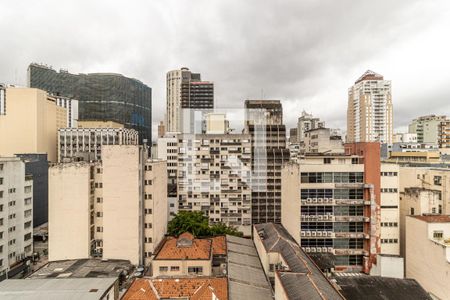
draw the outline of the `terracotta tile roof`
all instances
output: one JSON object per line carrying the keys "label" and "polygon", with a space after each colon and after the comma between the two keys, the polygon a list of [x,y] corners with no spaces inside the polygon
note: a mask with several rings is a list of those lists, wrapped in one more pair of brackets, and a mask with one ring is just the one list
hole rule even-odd
{"label": "terracotta tile roof", "polygon": [[226,241],[226,237],[224,236],[217,236],[212,238],[213,255],[225,255],[227,254]]}
{"label": "terracotta tile roof", "polygon": [[220,300],[228,300],[228,287],[226,278],[196,278],[168,279],[144,279],[144,278],[135,280],[122,299],[123,300],[156,300],[162,298],[187,298],[190,300],[211,300],[213,294]]}
{"label": "terracotta tile roof", "polygon": [[[167,238],[157,255],[156,254],[155,260],[179,260],[183,259],[196,260],[206,260],[210,259],[212,250],[212,243],[210,239],[194,239],[190,240],[188,235],[182,234],[178,238],[171,237]],[[191,245],[179,245],[178,241],[184,242],[187,240],[193,241]]]}
{"label": "terracotta tile roof", "polygon": [[424,221],[428,223],[446,223],[450,222],[450,215],[413,215],[415,216],[410,216],[420,220]]}

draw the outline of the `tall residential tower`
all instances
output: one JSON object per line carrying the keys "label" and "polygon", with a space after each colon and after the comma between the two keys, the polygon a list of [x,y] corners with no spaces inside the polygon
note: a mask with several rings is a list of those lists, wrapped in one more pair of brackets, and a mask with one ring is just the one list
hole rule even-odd
{"label": "tall residential tower", "polygon": [[372,71],[368,70],[362,75],[348,91],[347,131],[347,142],[351,143],[356,142],[367,142],[378,141],[382,143],[392,143],[393,129],[393,111],[391,93],[391,81],[384,80],[383,76]]}

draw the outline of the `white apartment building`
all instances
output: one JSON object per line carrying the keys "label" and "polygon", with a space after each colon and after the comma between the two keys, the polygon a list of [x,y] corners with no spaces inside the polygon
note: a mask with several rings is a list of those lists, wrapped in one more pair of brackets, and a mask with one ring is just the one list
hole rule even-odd
{"label": "white apartment building", "polygon": [[75,128],[78,127],[79,109],[78,110],[79,105],[79,101],[74,99],[69,98],[60,96],[53,96],[55,99],[57,105],[66,109],[67,115],[67,127],[71,128]]}
{"label": "white apartment building", "polygon": [[167,184],[168,182],[167,190],[168,194],[167,194],[169,206],[169,219],[172,219],[178,212],[177,187],[177,178],[178,156],[178,133],[166,133],[163,137],[159,137],[157,141],[157,159],[163,160],[167,161]]}
{"label": "white apartment building", "polygon": [[166,177],[157,175],[166,173],[166,162],[146,159],[146,152],[142,147],[134,145],[109,145],[103,147],[102,162],[91,163],[83,162],[57,164],[49,168],[49,261],[95,257],[101,257],[107,259],[125,259],[134,264],[148,263],[155,248],[164,236],[167,228],[168,207],[167,202],[167,184]]}
{"label": "white apartment building", "polygon": [[27,257],[31,256],[33,252],[33,239],[32,235],[33,229],[33,214],[32,210],[33,204],[33,181],[31,177],[25,175],[25,163],[16,157],[0,157],[0,277],[4,277],[9,270]]}
{"label": "white apartment building", "polygon": [[121,128],[115,128],[99,127],[97,128],[62,128],[58,130],[58,162],[62,162],[76,160],[83,160],[88,161],[101,160],[101,150],[103,145],[138,145],[139,140],[137,131],[133,129]]}
{"label": "white apartment building", "polygon": [[380,194],[381,198],[380,209],[381,215],[380,223],[381,229],[380,233],[381,249],[381,254],[386,255],[400,255],[400,247],[401,243],[400,236],[400,208],[399,191],[400,179],[399,166],[395,164],[391,164],[381,163],[381,181]]}
{"label": "white apartment building", "polygon": [[431,295],[433,299],[449,299],[450,291],[450,216],[446,215],[423,215],[421,216],[407,216],[406,219],[406,277],[415,279]]}
{"label": "white apartment building", "polygon": [[362,75],[348,91],[347,131],[347,142],[351,143],[356,142],[367,142],[378,141],[382,143],[392,143],[393,131],[393,113],[391,87],[391,81],[384,80],[383,76],[372,71],[368,70]]}
{"label": "white apartment building", "polygon": [[395,133],[393,136],[393,143],[417,143],[417,134],[415,133]]}
{"label": "white apartment building", "polygon": [[251,235],[251,190],[250,186],[251,166],[251,136],[246,134],[208,134],[188,135],[179,135],[178,169],[177,186],[179,206],[179,210],[202,211],[209,219],[210,223],[221,222],[235,227],[247,236]]}
{"label": "white apartment building", "polygon": [[444,115],[439,116],[435,115],[428,115],[424,116],[421,116],[415,119],[409,124],[408,129],[409,133],[417,134],[417,143],[429,143],[437,145],[439,144],[440,136],[440,128],[441,122],[445,122],[448,118]]}

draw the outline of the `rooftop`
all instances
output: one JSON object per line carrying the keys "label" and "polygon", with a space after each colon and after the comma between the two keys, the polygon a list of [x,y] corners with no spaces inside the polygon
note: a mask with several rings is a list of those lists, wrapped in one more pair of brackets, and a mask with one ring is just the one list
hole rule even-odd
{"label": "rooftop", "polygon": [[226,255],[227,253],[226,241],[226,237],[224,236],[217,236],[212,238],[212,241],[213,255]]}
{"label": "rooftop", "polygon": [[116,281],[116,278],[75,278],[53,279],[35,279],[31,280],[25,279],[10,279],[0,282],[0,299],[5,300],[12,300],[21,299],[25,300],[30,299],[36,299],[57,300],[61,299],[70,300],[94,300],[101,299],[104,295]]}
{"label": "rooftop", "polygon": [[333,284],[326,278],[314,262],[300,247],[281,224],[266,223],[264,224],[258,224],[254,226],[260,237],[266,252],[278,252],[283,258],[287,265],[287,269],[277,272],[278,277],[285,290],[288,295],[289,299],[323,299],[324,296],[327,299],[344,299]]}
{"label": "rooftop", "polygon": [[383,76],[373,71],[369,70],[368,70],[362,75],[361,75],[355,83],[356,84],[362,81],[367,80],[383,80]]}
{"label": "rooftop", "polygon": [[424,289],[413,279],[402,279],[374,276],[370,276],[363,275],[359,276],[342,276],[336,277],[337,282],[342,289],[342,293],[346,298],[348,300],[357,300],[361,299],[372,300],[382,300],[387,299],[406,300],[413,299],[430,300],[432,299]]}
{"label": "rooftop", "polygon": [[227,258],[228,268],[228,280],[230,295],[229,294],[230,300],[245,300],[249,299],[268,300],[272,300],[272,289],[263,270],[255,247],[252,240],[227,235],[226,237],[228,254]]}
{"label": "rooftop", "polygon": [[133,267],[128,260],[110,260],[88,259],[82,259],[78,260],[67,260],[50,262],[32,274],[28,277],[33,279],[52,278],[105,278],[109,277],[116,278],[124,271],[128,274],[132,274]]}
{"label": "rooftop", "polygon": [[416,216],[411,216],[411,217],[424,221],[428,223],[446,223],[450,222],[450,215],[414,215]]}
{"label": "rooftop", "polygon": [[165,239],[164,243],[161,248],[156,255],[154,259],[157,260],[208,260],[211,258],[212,248],[212,239],[199,239],[195,238],[192,234],[186,232],[182,234],[177,238],[173,237],[169,237]]}
{"label": "rooftop", "polygon": [[194,278],[166,279],[136,279],[126,293],[122,299],[125,300],[152,300],[172,298],[178,298],[194,300],[211,299],[224,300],[228,300],[228,289],[227,280],[225,277],[219,278],[203,278],[198,277]]}

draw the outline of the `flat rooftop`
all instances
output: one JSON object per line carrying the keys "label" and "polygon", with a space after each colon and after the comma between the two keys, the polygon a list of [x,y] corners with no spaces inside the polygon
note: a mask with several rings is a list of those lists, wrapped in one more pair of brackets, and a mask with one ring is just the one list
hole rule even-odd
{"label": "flat rooftop", "polygon": [[428,223],[446,223],[450,222],[450,215],[417,215],[413,216],[409,216],[423,221],[424,221]]}
{"label": "flat rooftop", "polygon": [[341,293],[344,295],[347,300],[357,300],[361,299],[370,300],[382,300],[386,299],[405,300],[415,299],[428,300],[432,299],[424,289],[413,279],[402,279],[374,276],[360,275],[362,276],[337,276],[336,279],[338,284],[342,289]]}
{"label": "flat rooftop", "polygon": [[49,278],[45,279],[8,279],[0,282],[0,299],[5,300],[13,300],[20,299],[24,300],[33,299],[60,300],[60,299],[71,300],[96,300],[101,299],[117,280],[116,278],[70,278],[60,279]]}
{"label": "flat rooftop", "polygon": [[28,278],[34,279],[57,278],[117,278],[123,271],[127,274],[131,274],[134,268],[128,260],[111,260],[89,259],[80,259],[78,260],[69,260],[50,262],[29,276]]}

